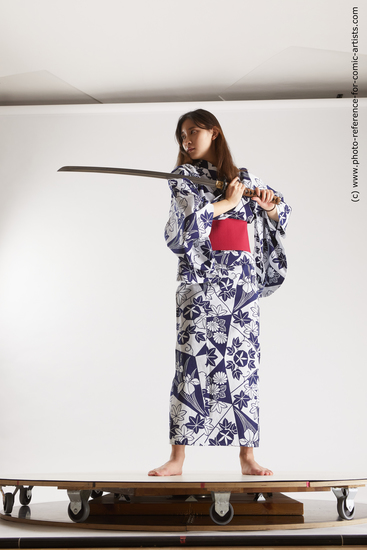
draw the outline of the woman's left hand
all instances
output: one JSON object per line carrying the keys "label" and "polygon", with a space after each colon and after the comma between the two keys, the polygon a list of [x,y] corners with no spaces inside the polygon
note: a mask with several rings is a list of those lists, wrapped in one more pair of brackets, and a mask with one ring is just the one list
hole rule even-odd
{"label": "woman's left hand", "polygon": [[267,212],[269,217],[275,221],[279,220],[278,212],[275,203],[271,202],[274,197],[274,192],[270,189],[263,189],[255,188],[256,195],[252,197],[252,201],[253,200],[258,203],[261,208]]}
{"label": "woman's left hand", "polygon": [[259,206],[265,210],[270,210],[273,208],[274,204],[271,202],[274,196],[274,192],[270,189],[265,189],[255,188],[256,195],[252,197],[252,201],[253,200],[259,204]]}

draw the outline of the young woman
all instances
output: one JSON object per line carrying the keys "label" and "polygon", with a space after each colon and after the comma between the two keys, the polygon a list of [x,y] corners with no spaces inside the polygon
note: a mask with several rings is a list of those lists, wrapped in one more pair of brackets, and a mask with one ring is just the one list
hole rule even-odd
{"label": "young woman", "polygon": [[[234,164],[220,124],[214,115],[202,109],[183,114],[177,123],[176,136],[179,146],[178,164],[169,183],[172,194],[171,210],[165,233],[166,243],[178,257],[177,323],[176,372],[172,385],[170,405],[170,442],[172,446],[171,458],[164,465],[149,472],[152,476],[178,475],[182,473],[186,445],[209,446],[240,446],[240,461],[242,474],[255,475],[271,475],[272,471],[255,463],[253,448],[259,446],[259,418],[258,371],[260,358],[258,298],[273,293],[285,279],[286,261],[280,238],[284,233],[291,210],[281,197],[280,205],[273,204],[274,191],[244,168],[238,169]],[[246,225],[253,222],[255,236],[254,257],[250,251]],[[185,178],[185,175],[204,177],[213,182],[198,185]],[[224,194],[216,188],[216,181],[225,179],[229,183]],[[251,199],[242,197],[245,186],[255,190],[257,195]]]}

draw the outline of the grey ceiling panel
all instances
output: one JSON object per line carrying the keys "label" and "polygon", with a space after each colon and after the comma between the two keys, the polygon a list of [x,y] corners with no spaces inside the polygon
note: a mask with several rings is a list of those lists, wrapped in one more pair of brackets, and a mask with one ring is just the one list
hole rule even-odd
{"label": "grey ceiling panel", "polygon": [[19,105],[32,105],[73,104],[78,104],[101,103],[47,71],[37,71],[35,72],[5,76],[0,78],[0,105],[4,106]]}
{"label": "grey ceiling panel", "polygon": [[[351,95],[353,81],[352,74],[351,54],[347,53],[310,48],[294,47],[289,47],[273,56],[219,94],[224,100],[289,99],[333,98],[340,94],[346,97]],[[358,94],[362,97],[367,97],[367,55],[359,55],[359,76],[358,80],[359,86]]]}

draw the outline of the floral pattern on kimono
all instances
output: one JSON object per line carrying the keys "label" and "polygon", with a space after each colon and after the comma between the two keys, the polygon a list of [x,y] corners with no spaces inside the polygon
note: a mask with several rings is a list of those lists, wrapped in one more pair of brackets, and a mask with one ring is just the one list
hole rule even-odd
{"label": "floral pattern on kimono", "polygon": [[[183,165],[175,169],[169,184],[172,194],[170,214],[165,230],[167,245],[178,257],[178,279],[180,283],[176,294],[177,310],[176,371],[172,386],[170,404],[170,444],[189,445],[240,445],[257,447],[259,443],[259,365],[260,359],[258,298],[274,292],[284,280],[286,269],[286,258],[280,238],[284,236],[291,210],[280,194],[281,202],[278,206],[279,222],[274,222],[256,202],[244,197],[237,206],[216,219],[234,218],[254,223],[254,255],[245,251],[213,251],[209,239],[214,211],[213,203],[222,198],[222,192],[216,188],[217,172],[215,167],[202,159],[195,165]],[[249,187],[267,188],[263,182],[243,168],[240,172],[240,178]],[[212,180],[213,184],[197,185],[185,179],[185,175],[203,176]]]}

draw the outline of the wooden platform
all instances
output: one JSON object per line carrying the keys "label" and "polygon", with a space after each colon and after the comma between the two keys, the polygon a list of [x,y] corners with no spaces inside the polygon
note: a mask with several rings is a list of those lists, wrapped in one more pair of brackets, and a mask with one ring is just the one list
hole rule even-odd
{"label": "wooden platform", "polygon": [[[272,476],[246,476],[230,473],[209,473],[170,477],[150,477],[145,474],[136,473],[109,475],[96,474],[42,475],[7,476],[0,479],[0,488],[9,501],[9,487],[18,494],[21,486],[23,493],[27,487],[47,486],[67,490],[71,502],[14,506],[10,513],[0,514],[1,519],[42,525],[72,526],[77,528],[108,529],[127,531],[241,531],[283,529],[298,529],[335,526],[348,519],[347,524],[367,523],[367,505],[358,505],[352,515],[348,517],[351,500],[346,501],[348,506],[344,520],[340,516],[340,501],[337,509],[337,501],[307,501],[303,503],[282,493],[293,493],[330,491],[332,487],[347,492],[367,484],[366,476],[356,475],[296,472],[292,473],[279,473]],[[225,495],[234,513],[226,524],[221,524],[222,519],[216,511],[217,499]],[[76,502],[82,504],[88,512],[81,517],[74,514],[72,506]],[[99,496],[96,491],[107,493]]]}

